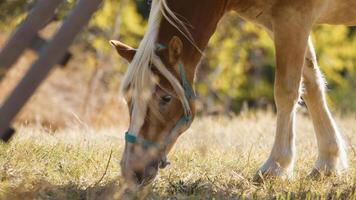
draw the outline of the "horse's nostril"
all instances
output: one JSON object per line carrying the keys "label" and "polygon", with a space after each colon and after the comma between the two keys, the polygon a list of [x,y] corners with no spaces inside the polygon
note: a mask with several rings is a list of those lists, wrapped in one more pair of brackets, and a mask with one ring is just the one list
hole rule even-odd
{"label": "horse's nostril", "polygon": [[144,175],[143,171],[134,171],[134,175],[136,179],[138,184],[142,184],[142,183],[144,179]]}

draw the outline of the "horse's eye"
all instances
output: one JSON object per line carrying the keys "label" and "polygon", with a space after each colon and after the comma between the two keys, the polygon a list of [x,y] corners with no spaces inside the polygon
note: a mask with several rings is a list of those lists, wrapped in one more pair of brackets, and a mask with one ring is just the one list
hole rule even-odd
{"label": "horse's eye", "polygon": [[172,96],[170,95],[166,95],[161,97],[161,101],[163,104],[167,104],[172,100]]}

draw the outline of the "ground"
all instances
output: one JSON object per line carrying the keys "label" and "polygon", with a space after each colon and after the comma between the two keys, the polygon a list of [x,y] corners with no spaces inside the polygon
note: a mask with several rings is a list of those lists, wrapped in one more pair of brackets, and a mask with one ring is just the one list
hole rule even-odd
{"label": "ground", "polygon": [[[270,199],[356,199],[356,136],[355,116],[340,116],[336,118],[340,129],[348,143],[348,149],[350,169],[340,177],[331,177],[318,180],[307,180],[306,176],[312,167],[317,155],[316,143],[314,138],[312,125],[308,117],[302,114],[298,115],[297,144],[298,154],[293,179],[289,180],[266,180],[262,185],[255,185],[252,181],[254,173],[267,157],[273,143],[275,124],[275,115],[270,113],[246,113],[234,118],[219,117],[210,117],[198,118],[193,124],[191,129],[180,138],[169,158],[171,165],[167,168],[161,171],[148,192],[148,199],[239,199],[243,198]],[[97,130],[78,120],[78,124],[73,123],[72,127],[55,131],[34,125],[18,125],[18,133],[10,144],[0,144],[0,187],[1,199],[114,199],[120,191],[121,184],[119,163],[123,146],[123,133],[126,125],[122,124],[115,127]]]}

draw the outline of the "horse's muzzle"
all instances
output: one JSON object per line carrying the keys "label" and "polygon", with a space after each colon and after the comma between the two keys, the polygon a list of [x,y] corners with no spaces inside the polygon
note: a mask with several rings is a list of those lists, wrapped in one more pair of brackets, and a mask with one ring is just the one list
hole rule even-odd
{"label": "horse's muzzle", "polygon": [[144,186],[149,184],[153,181],[156,176],[158,172],[159,165],[159,161],[157,161],[156,160],[148,163],[148,165],[140,169],[138,168],[134,169],[131,177],[134,183],[138,186]]}

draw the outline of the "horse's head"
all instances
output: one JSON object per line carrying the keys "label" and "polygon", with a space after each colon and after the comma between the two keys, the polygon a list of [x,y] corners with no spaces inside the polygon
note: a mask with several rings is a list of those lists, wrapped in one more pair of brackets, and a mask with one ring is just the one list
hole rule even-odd
{"label": "horse's head", "polygon": [[[164,168],[168,163],[166,160],[166,155],[173,145],[179,135],[189,127],[194,117],[194,99],[195,95],[191,85],[192,80],[188,81],[187,77],[192,77],[192,74],[186,74],[190,70],[186,70],[182,59],[183,43],[179,37],[173,36],[167,44],[156,44],[154,52],[154,57],[149,64],[149,76],[143,86],[125,88],[125,96],[129,109],[130,117],[130,128],[125,134],[126,145],[124,155],[121,163],[123,176],[128,180],[133,181],[137,184],[147,183],[155,176],[159,168]],[[116,47],[119,54],[131,63],[137,52],[137,50],[117,41],[111,41],[111,44]],[[130,82],[130,84],[141,84],[136,82]],[[131,91],[129,90],[140,90],[138,91]]]}
{"label": "horse's head", "polygon": [[[192,87],[196,66],[201,56],[201,49],[205,48],[210,36],[214,31],[217,23],[225,11],[225,7],[218,1],[209,0],[210,4],[196,4],[191,1],[170,1],[169,7],[165,0],[154,0],[153,2],[147,31],[138,49],[133,48],[118,41],[110,41],[122,57],[131,63],[121,85],[121,90],[127,102],[130,115],[130,125],[128,130],[125,134],[125,149],[121,164],[123,177],[128,182],[137,185],[142,185],[150,182],[155,176],[159,168],[163,168],[167,165],[166,156],[181,133],[189,127],[194,117],[195,110],[194,101],[195,95]],[[205,16],[196,16],[197,8],[205,9],[209,15]],[[179,13],[179,16],[184,18],[185,22],[180,21],[175,13]],[[193,32],[193,26],[203,32]],[[191,27],[187,28],[186,23],[190,23]],[[174,12],[168,7],[175,8]],[[216,6],[212,2],[218,2]],[[191,7],[183,5],[191,4]],[[217,7],[221,8],[216,11]]]}

